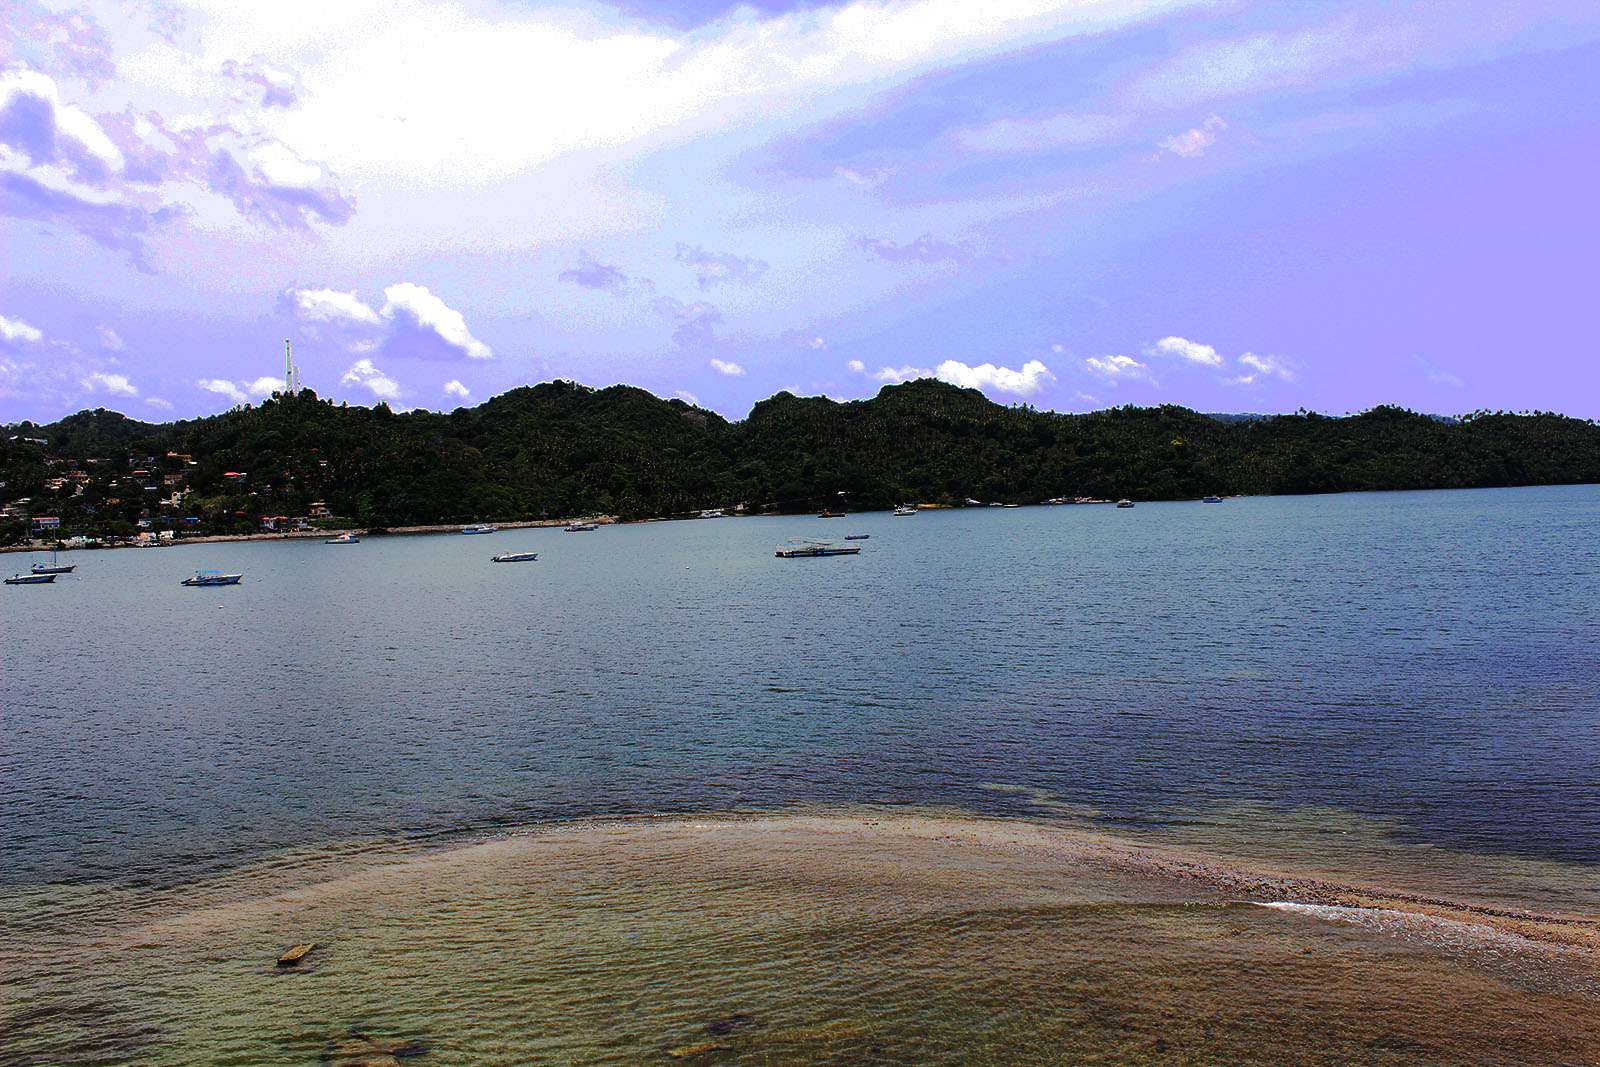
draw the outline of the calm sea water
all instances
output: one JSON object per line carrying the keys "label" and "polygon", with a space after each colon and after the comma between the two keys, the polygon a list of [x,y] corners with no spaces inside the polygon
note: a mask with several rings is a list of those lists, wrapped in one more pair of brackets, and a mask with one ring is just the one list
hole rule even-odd
{"label": "calm sea water", "polygon": [[[729,519],[616,526],[581,535],[551,529],[374,538],[349,548],[299,540],[70,554],[79,569],[50,587],[6,587],[0,609],[4,880],[143,875],[351,833],[451,833],[567,816],[835,801],[954,804],[983,811],[1030,812],[1041,798],[1120,820],[1168,820],[1245,804],[1328,807],[1391,818],[1415,838],[1458,847],[1600,862],[1600,487],[1580,487],[1156,504],[925,512],[915,517]],[[871,534],[858,557],[776,560],[772,546],[791,535]],[[244,572],[238,588],[186,589],[178,581],[201,566]],[[539,550],[537,563],[491,565],[491,553]]]}
{"label": "calm sea water", "polygon": [[[1154,504],[707,521],[368,539],[353,548],[300,539],[70,555],[78,570],[49,587],[5,587],[0,610],[0,1033],[0,1064],[313,1063],[350,1029],[423,1039],[431,1063],[636,1063],[678,1053],[691,1062],[795,1063],[1406,1063],[1500,1062],[1515,1031],[1519,1062],[1585,1062],[1600,1026],[1600,974],[1446,926],[1263,909],[1019,858],[800,832],[727,839],[704,827],[651,838],[637,820],[672,812],[953,810],[1022,820],[1058,819],[1445,893],[1588,914],[1600,907],[1599,486]],[[783,538],[870,533],[856,557],[774,559]],[[276,975],[270,957],[307,938],[334,947],[306,974]],[[530,828],[554,835],[520,851],[428,851]],[[199,567],[243,571],[239,587],[191,590],[178,582]],[[538,550],[538,562],[495,566],[490,554]]]}

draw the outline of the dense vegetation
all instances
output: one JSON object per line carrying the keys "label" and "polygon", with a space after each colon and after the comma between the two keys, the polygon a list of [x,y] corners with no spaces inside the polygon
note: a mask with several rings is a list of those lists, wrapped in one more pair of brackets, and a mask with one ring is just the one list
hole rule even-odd
{"label": "dense vegetation", "polygon": [[1449,421],[1386,406],[1341,419],[1309,413],[1227,421],[1171,405],[1066,415],[995,404],[979,393],[924,379],[883,389],[874,399],[845,403],[781,393],[758,404],[742,423],[625,385],[595,390],[564,381],[517,389],[475,407],[444,414],[334,405],[306,391],[194,421],[148,425],[105,410],[82,412],[52,424],[8,426],[0,445],[0,497],[31,515],[60,514],[64,527],[90,528],[191,516],[205,529],[256,529],[265,514],[306,515],[312,501],[325,501],[335,515],[363,525],[412,525],[604,514],[626,519],[678,515],[746,502],[751,510],[870,509],[905,501],[958,504],[966,498],[1028,503],[1065,495],[1173,499],[1209,494],[1268,494],[1600,482],[1600,426],[1551,414],[1478,413]]}

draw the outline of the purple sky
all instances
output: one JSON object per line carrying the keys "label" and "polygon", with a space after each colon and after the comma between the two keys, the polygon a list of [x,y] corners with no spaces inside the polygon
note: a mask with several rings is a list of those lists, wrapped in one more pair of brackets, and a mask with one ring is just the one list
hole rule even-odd
{"label": "purple sky", "polygon": [[1189,0],[863,0],[857,2],[288,0],[263,5],[229,0],[3,0],[0,69],[0,420],[48,420],[90,405],[158,420],[217,412],[282,386],[284,338],[292,338],[304,383],[334,399],[448,410],[535,381],[626,382],[739,417],[776,390],[858,399],[890,382],[929,375],[1056,411],[1171,402],[1209,411],[1353,411],[1388,402],[1439,413],[1534,408],[1600,418],[1592,310],[1600,263],[1600,3],[1328,2]]}

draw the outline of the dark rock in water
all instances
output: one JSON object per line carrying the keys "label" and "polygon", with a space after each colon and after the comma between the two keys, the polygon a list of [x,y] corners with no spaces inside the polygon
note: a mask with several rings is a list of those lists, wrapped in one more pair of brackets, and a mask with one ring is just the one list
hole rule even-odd
{"label": "dark rock in water", "polygon": [[707,1024],[705,1028],[709,1033],[716,1035],[724,1035],[730,1033],[737,1027],[753,1021],[753,1016],[743,1012],[730,1015]]}
{"label": "dark rock in water", "polygon": [[429,1049],[426,1043],[419,1040],[392,1040],[375,1038],[363,1032],[351,1030],[349,1035],[369,1043],[374,1049],[398,1058],[422,1055]]}
{"label": "dark rock in water", "polygon": [[399,1062],[389,1048],[396,1047],[393,1043],[375,1041],[358,1032],[353,1031],[334,1038],[324,1046],[321,1055],[321,1062],[332,1067],[399,1067]]}

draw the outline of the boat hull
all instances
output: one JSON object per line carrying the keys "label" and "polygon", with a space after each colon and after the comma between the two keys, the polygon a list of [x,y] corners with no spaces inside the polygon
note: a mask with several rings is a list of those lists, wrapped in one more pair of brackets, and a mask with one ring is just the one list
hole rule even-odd
{"label": "boat hull", "polygon": [[34,564],[31,569],[31,573],[35,575],[50,575],[71,573],[74,569],[76,565],[52,565]]}
{"label": "boat hull", "polygon": [[238,584],[242,578],[242,574],[223,575],[200,577],[194,577],[182,580],[181,584],[185,586],[197,587],[204,586],[217,586]]}
{"label": "boat hull", "polygon": [[56,576],[55,572],[45,574],[20,574],[4,579],[4,584],[11,585],[34,584],[45,584],[54,582]]}
{"label": "boat hull", "polygon": [[491,561],[497,563],[507,563],[524,562],[537,560],[539,554],[535,553],[516,553],[512,554],[499,555],[491,558]]}

